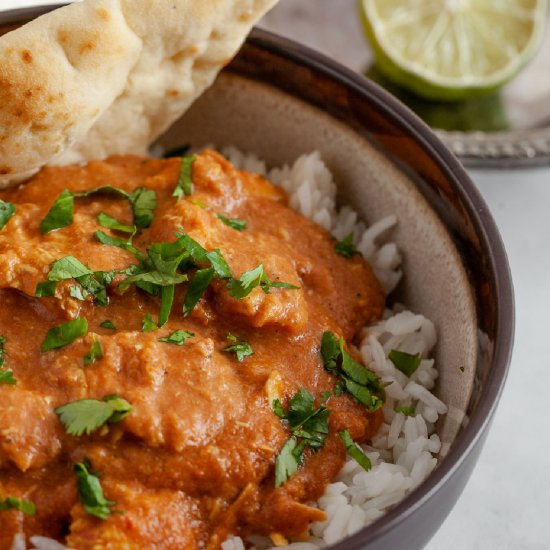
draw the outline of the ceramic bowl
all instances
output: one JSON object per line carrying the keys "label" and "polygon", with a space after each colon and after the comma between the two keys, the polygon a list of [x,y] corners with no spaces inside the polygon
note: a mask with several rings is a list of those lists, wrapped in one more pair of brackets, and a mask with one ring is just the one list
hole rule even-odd
{"label": "ceramic bowl", "polygon": [[[394,212],[400,221],[392,237],[403,253],[404,279],[389,300],[402,302],[433,320],[439,333],[436,360],[441,372],[435,392],[450,408],[438,428],[444,447],[439,465],[427,480],[378,521],[332,547],[339,550],[370,549],[412,550],[423,547],[442,523],[462,491],[477,460],[505,381],[512,348],[514,317],[511,278],[504,248],[493,220],[481,196],[457,160],[413,113],[375,84],[305,47],[260,30],[254,30],[236,59],[223,72],[214,85],[158,142],[168,150],[185,144],[235,145],[243,150],[254,152],[273,166],[292,161],[301,154],[319,150],[338,182],[340,204],[350,204],[369,222]],[[6,29],[44,13],[53,6],[1,13],[0,20]]]}

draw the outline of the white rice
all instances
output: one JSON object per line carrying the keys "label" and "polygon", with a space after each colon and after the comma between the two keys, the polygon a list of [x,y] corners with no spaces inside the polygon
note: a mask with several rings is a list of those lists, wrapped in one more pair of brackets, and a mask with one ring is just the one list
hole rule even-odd
{"label": "white rice", "polygon": [[[397,305],[392,311],[386,310],[383,320],[362,330],[359,350],[366,366],[379,375],[386,389],[386,402],[383,408],[384,422],[370,444],[362,447],[372,462],[372,469],[367,473],[350,457],[332,484],[328,485],[324,494],[315,504],[327,514],[327,521],[311,524],[309,541],[288,544],[291,550],[314,550],[336,542],[356,532],[380,517],[426,478],[437,465],[437,453],[444,454],[435,426],[439,416],[447,412],[447,406],[432,393],[438,373],[429,354],[437,342],[434,323]],[[356,247],[369,263],[385,291],[389,293],[396,287],[401,277],[401,257],[395,244],[390,241],[391,231],[398,222],[395,216],[384,217],[367,227],[351,207],[336,208],[336,185],[330,172],[317,152],[302,156],[292,164],[267,171],[264,161],[229,146],[221,152],[237,167],[265,175],[288,193],[291,207],[316,222],[340,241],[352,232]],[[392,348],[413,354],[420,353],[422,361],[416,372],[409,378],[397,369],[387,357]],[[37,550],[63,550],[65,546],[44,537],[32,537],[31,541]],[[222,550],[245,550],[245,544],[240,537],[230,536],[222,545]],[[273,547],[271,540],[262,537],[252,537],[246,542],[257,548]],[[393,410],[397,406],[415,407],[415,413],[408,417]],[[11,550],[25,550],[24,539],[17,537]]]}

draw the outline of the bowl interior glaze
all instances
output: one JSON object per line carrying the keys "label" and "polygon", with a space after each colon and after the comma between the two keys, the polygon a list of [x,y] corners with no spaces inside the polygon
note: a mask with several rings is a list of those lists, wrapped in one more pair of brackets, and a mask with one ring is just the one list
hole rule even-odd
{"label": "bowl interior glaze", "polygon": [[[225,146],[231,144],[256,154],[273,166],[289,163],[303,153],[319,150],[338,183],[340,204],[349,204],[371,223],[388,214],[396,214],[400,222],[392,235],[403,255],[404,278],[391,300],[405,303],[411,310],[424,314],[436,323],[438,338],[436,358],[441,373],[435,393],[450,406],[439,428],[446,451],[439,466],[421,486],[378,521],[334,547],[349,550],[357,548],[419,548],[430,538],[457,499],[474,464],[504,384],[512,348],[514,318],[511,279],[507,260],[499,234],[484,202],[459,164],[425,125],[395,99],[374,84],[303,47],[263,31],[255,30],[237,57],[206,94],[158,142],[168,150],[184,144]],[[0,13],[0,34],[51,9],[52,6]],[[420,529],[410,528],[423,517],[428,519]]]}

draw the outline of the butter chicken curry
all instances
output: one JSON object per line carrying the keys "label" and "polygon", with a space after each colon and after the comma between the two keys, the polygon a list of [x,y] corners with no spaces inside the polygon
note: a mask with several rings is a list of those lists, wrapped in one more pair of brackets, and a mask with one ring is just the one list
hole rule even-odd
{"label": "butter chicken curry", "polygon": [[347,451],[368,463],[355,443],[368,441],[380,425],[383,392],[375,375],[359,363],[350,344],[361,327],[381,316],[385,297],[371,270],[348,242],[336,243],[329,234],[288,207],[285,194],[260,176],[237,170],[217,153],[207,151],[195,156],[159,160],[129,156],[74,167],[46,168],[21,187],[0,192],[0,549],[9,549],[15,536],[45,535],[74,548],[218,548],[228,535],[264,534],[278,544],[307,536],[309,523],[324,519],[324,513],[311,505],[344,464]]}

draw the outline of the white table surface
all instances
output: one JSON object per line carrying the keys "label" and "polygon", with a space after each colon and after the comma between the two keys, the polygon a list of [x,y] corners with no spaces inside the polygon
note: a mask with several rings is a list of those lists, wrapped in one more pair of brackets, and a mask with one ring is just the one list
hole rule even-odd
{"label": "white table surface", "polygon": [[[531,170],[503,171],[470,171],[499,227],[509,256],[516,294],[516,337],[510,375],[485,446],[477,466],[462,496],[446,521],[427,547],[428,550],[549,550],[550,544],[550,424],[547,420],[550,403],[550,341],[548,315],[550,301],[550,167]],[[355,0],[282,0],[262,24],[268,28],[314,47],[357,70],[364,66],[370,55],[357,22]],[[4,9],[40,3],[47,4],[51,0],[0,0],[0,8]],[[550,86],[550,66],[547,82]]]}

